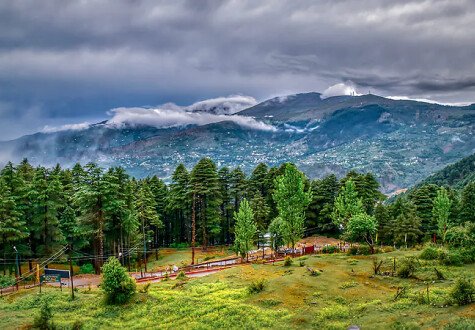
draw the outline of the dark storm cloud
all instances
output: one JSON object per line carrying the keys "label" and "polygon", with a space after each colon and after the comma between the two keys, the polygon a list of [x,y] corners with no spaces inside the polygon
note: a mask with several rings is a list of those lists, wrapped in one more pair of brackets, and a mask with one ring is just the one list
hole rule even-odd
{"label": "dark storm cloud", "polygon": [[[240,93],[259,98],[301,91],[321,91],[336,83],[350,81],[364,90],[371,88],[384,95],[402,95],[435,99],[443,101],[473,101],[475,72],[475,0],[390,1],[386,0],[264,1],[31,1],[0,1],[0,119],[0,139],[62,120],[66,122],[100,117],[111,108],[161,104],[170,101],[180,104],[189,104],[197,100]],[[26,124],[21,132],[20,120]],[[16,120],[16,125],[10,125],[12,118]]]}

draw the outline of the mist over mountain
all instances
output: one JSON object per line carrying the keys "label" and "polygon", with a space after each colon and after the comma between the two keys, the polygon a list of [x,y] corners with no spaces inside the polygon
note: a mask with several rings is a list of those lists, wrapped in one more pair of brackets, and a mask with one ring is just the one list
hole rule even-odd
{"label": "mist over mountain", "polygon": [[310,177],[320,177],[329,173],[343,174],[351,169],[375,172],[385,192],[410,187],[433,172],[475,152],[475,106],[450,106],[411,100],[397,100],[370,94],[362,95],[345,95],[324,97],[319,93],[303,93],[274,98],[258,103],[252,97],[234,96],[203,101],[187,106],[169,104],[148,108],[119,108],[109,111],[110,119],[96,124],[79,124],[47,130],[11,141],[0,143],[4,161],[18,161],[26,156],[33,164],[52,165],[58,162],[70,166],[76,162],[96,161],[102,166],[121,165],[130,173],[139,177],[156,174],[166,179],[180,161],[189,167],[206,155],[217,161],[219,166],[240,166],[248,172],[259,162],[275,165],[290,161],[296,163]]}

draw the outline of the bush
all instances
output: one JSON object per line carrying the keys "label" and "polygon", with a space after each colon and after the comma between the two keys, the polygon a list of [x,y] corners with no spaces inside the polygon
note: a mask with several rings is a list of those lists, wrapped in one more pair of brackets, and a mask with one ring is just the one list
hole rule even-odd
{"label": "bush", "polygon": [[351,246],[348,251],[347,253],[350,255],[357,255],[358,253],[358,247],[355,246]]}
{"label": "bush", "polygon": [[305,261],[304,260],[300,260],[299,262],[299,266],[301,267],[305,266]]}
{"label": "bush", "polygon": [[187,278],[187,277],[184,271],[180,271],[177,276],[176,279],[179,280],[186,280]]}
{"label": "bush", "polygon": [[8,276],[0,275],[0,288],[3,288],[11,286],[15,284],[15,279],[12,277]]}
{"label": "bush", "polygon": [[249,285],[248,289],[247,289],[250,294],[258,293],[264,290],[266,283],[264,279],[261,279],[254,281]]}
{"label": "bush", "polygon": [[176,243],[171,243],[170,246],[171,248],[184,249],[189,247],[189,244],[187,243],[180,243],[174,242]]}
{"label": "bush", "polygon": [[149,289],[151,285],[151,283],[149,282],[144,285],[140,287],[139,292],[142,293],[148,293]]}
{"label": "bush", "polygon": [[101,285],[101,289],[106,293],[106,302],[112,304],[122,304],[128,301],[134,295],[136,288],[135,282],[126,272],[125,268],[122,267],[118,259],[111,256],[102,268],[103,273],[103,277]]}
{"label": "bush", "polygon": [[322,253],[326,253],[331,254],[339,251],[338,247],[330,245],[329,245],[322,247]]}
{"label": "bush", "polygon": [[[371,254],[371,250],[369,246],[365,245],[360,245],[362,246],[354,246],[350,247],[347,253],[350,255],[369,255]],[[332,247],[334,251],[327,253],[333,253],[338,251],[338,248],[334,246],[332,246]],[[377,253],[379,251],[375,246],[375,253]]]}
{"label": "bush", "polygon": [[418,260],[414,257],[407,257],[402,260],[397,270],[397,275],[402,278],[407,278],[412,277],[417,269],[418,265]]}
{"label": "bush", "polygon": [[471,263],[475,262],[475,246],[471,246],[473,247],[468,247],[460,249],[460,254],[464,263]]}
{"label": "bush", "polygon": [[95,272],[93,265],[91,263],[87,263],[83,265],[82,265],[79,270],[79,274],[94,274]]}
{"label": "bush", "polygon": [[291,257],[290,256],[286,256],[288,257],[285,257],[284,262],[284,266],[291,266],[293,263],[293,261]]}
{"label": "bush", "polygon": [[33,328],[43,330],[48,330],[55,329],[55,327],[52,321],[52,316],[53,316],[51,308],[48,301],[47,297],[45,297],[42,301],[41,307],[39,313],[34,319]]}
{"label": "bush", "polygon": [[422,259],[427,260],[434,260],[438,259],[439,253],[439,249],[436,247],[432,245],[427,245],[423,250],[420,255],[419,257]]}
{"label": "bush", "polygon": [[451,292],[451,296],[458,305],[463,306],[461,305],[466,305],[474,301],[475,289],[474,285],[468,280],[466,279],[461,278],[456,281],[456,282]]}
{"label": "bush", "polygon": [[363,255],[367,255],[371,254],[371,250],[369,246],[363,245],[358,247],[358,254]]}
{"label": "bush", "polygon": [[462,256],[459,251],[454,250],[450,250],[452,251],[442,251],[439,255],[439,261],[445,265],[452,266],[459,266],[463,265],[463,260]]}

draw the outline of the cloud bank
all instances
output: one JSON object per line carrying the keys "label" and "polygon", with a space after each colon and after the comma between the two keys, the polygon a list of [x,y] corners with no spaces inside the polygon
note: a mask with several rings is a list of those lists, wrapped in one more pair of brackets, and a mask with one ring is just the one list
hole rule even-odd
{"label": "cloud bank", "polygon": [[212,113],[218,115],[227,115],[234,114],[240,111],[258,104],[255,98],[249,96],[233,95],[226,97],[220,97],[197,102],[185,108],[185,110],[189,111],[200,112],[207,112]]}
{"label": "cloud bank", "polygon": [[115,127],[121,127],[125,125],[146,125],[160,128],[181,127],[189,125],[203,125],[225,121],[231,121],[241,126],[248,128],[269,131],[277,131],[275,127],[250,117],[237,115],[236,113],[257,103],[254,98],[247,96],[231,96],[227,97],[221,97],[197,102],[189,106],[179,106],[173,103],[167,103],[161,106],[153,108],[133,107],[130,108],[124,107],[112,109],[107,113],[113,117],[107,121],[107,125]]}
{"label": "cloud bank", "polygon": [[[110,127],[118,128],[126,126],[140,126],[144,125],[159,128],[184,127],[190,125],[198,125],[198,126],[225,121],[231,121],[243,127],[253,129],[268,131],[276,131],[277,129],[273,126],[246,116],[241,116],[235,113],[258,103],[252,96],[232,95],[227,97],[221,97],[200,101],[187,106],[180,106],[173,103],[168,103],[155,107],[121,107],[112,109],[106,113],[113,118],[106,120],[106,125]],[[69,130],[81,130],[89,128],[91,125],[90,121],[80,123],[55,126],[46,125],[41,132],[48,133]]]}
{"label": "cloud bank", "polygon": [[68,124],[58,126],[54,126],[46,125],[44,127],[41,131],[44,133],[52,133],[60,131],[69,130],[82,130],[86,129],[90,127],[91,123],[87,122],[82,122],[84,123]]}

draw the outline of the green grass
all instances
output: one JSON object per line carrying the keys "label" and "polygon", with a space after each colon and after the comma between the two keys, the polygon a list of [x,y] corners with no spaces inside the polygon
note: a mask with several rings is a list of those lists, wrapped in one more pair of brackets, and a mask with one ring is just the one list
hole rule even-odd
{"label": "green grass", "polygon": [[[447,305],[450,289],[457,277],[464,276],[475,280],[475,264],[459,267],[437,266],[446,276],[448,280],[436,280],[432,270],[435,264],[423,260],[413,279],[403,279],[386,276],[372,276],[372,256],[350,256],[335,254],[308,257],[305,261],[307,266],[320,271],[320,276],[312,276],[305,267],[299,267],[298,262],[289,267],[284,267],[282,262],[271,265],[249,265],[232,268],[206,277],[190,279],[182,282],[175,280],[152,284],[147,293],[137,293],[132,302],[125,306],[105,306],[101,290],[79,290],[76,300],[70,301],[68,292],[50,288],[45,289],[53,308],[55,324],[61,328],[71,328],[74,322],[81,322],[84,329],[128,328],[133,329],[153,328],[172,329],[213,329],[217,328],[238,329],[345,329],[351,325],[357,325],[364,329],[444,329],[475,329],[475,304],[462,307]],[[34,316],[39,311],[37,288],[0,299],[0,329],[14,329],[31,324]],[[394,258],[401,258],[408,255],[417,255],[418,251],[397,251],[377,256],[384,261],[383,269],[390,269]],[[250,284],[263,278],[267,281],[263,291],[251,294],[247,291]],[[407,286],[407,295],[394,302],[397,287]],[[428,282],[430,303],[425,298]]]}

